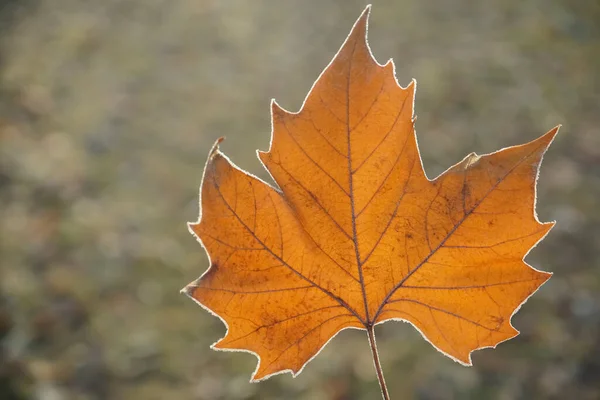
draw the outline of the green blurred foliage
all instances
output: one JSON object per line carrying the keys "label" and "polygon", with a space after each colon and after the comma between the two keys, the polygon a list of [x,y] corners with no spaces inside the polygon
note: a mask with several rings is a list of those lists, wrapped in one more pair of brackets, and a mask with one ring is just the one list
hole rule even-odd
{"label": "green blurred foliage", "polygon": [[[0,257],[0,399],[75,399],[377,399],[379,394],[365,333],[345,330],[296,378],[282,374],[259,384],[247,383],[257,359],[246,353],[216,353],[208,347],[225,333],[223,324],[178,292],[207,268],[205,252],[187,231],[185,223],[197,219],[199,185],[206,155],[217,136],[228,136],[221,148],[241,167],[267,179],[253,149],[267,149],[270,137],[269,100],[274,97],[286,108],[296,111],[314,80],[336,52],[365,3],[354,0],[290,1],[194,0],[12,0],[0,6]],[[457,0],[453,1],[375,0],[370,21],[370,43],[380,63],[393,56],[401,85],[417,78],[417,132],[427,174],[432,178],[471,151],[482,153],[533,139],[561,122],[565,127],[545,157],[539,181],[538,212],[542,221],[557,219],[558,225],[526,259],[533,265],[556,274],[512,320],[522,334],[504,345],[474,353],[474,368],[465,368],[436,352],[409,324],[391,323],[378,327],[378,342],[391,394],[401,399],[600,399],[600,2],[587,0]]]}

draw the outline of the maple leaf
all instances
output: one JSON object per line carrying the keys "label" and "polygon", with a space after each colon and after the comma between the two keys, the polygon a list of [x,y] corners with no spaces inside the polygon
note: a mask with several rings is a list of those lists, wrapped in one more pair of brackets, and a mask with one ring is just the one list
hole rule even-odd
{"label": "maple leaf", "polygon": [[554,223],[540,223],[535,215],[535,184],[542,157],[557,132],[558,127],[532,142],[480,156],[473,153],[431,181],[423,170],[414,131],[413,104],[416,84],[414,80],[404,89],[396,82],[392,60],[380,66],[372,56],[366,40],[368,7],[334,58],[314,84],[298,114],[287,112],[272,101],[272,141],[269,151],[258,154],[280,190],[237,168],[218,148],[218,142],[210,152],[201,187],[201,217],[189,226],[210,255],[211,267],[183,291],[227,324],[226,336],[213,345],[215,349],[249,351],[260,357],[252,379],[256,381],[287,370],[297,375],[331,338],[345,328],[366,329],[378,368],[373,326],[389,320],[408,320],[438,350],[462,364],[471,365],[471,351],[494,346],[519,334],[509,321],[518,307],[552,275],[525,264],[524,257],[547,233]]}

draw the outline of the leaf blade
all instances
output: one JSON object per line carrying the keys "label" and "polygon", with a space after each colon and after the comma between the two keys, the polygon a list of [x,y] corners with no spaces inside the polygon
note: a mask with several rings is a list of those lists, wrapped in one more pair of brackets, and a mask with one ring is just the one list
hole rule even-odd
{"label": "leaf blade", "polygon": [[533,142],[481,156],[472,153],[432,181],[424,173],[414,130],[415,80],[404,89],[397,83],[392,62],[380,66],[373,57],[366,40],[368,12],[367,8],[330,64],[318,78],[298,113],[290,113],[272,102],[273,129],[270,150],[257,153],[281,191],[235,167],[215,146],[209,155],[201,188],[201,212],[198,222],[189,227],[203,244],[212,262],[205,274],[183,290],[196,301],[222,319],[228,328],[226,336],[214,345],[215,349],[249,351],[260,359],[252,380],[259,380],[285,370],[297,375],[331,338],[345,328],[372,329],[372,325],[399,318],[411,322],[433,346],[455,360],[470,366],[472,350],[494,346],[519,334],[509,321],[518,308],[552,275],[529,266],[523,258],[548,232],[554,223],[540,223],[535,214],[535,186],[542,157],[558,131],[558,127]]}

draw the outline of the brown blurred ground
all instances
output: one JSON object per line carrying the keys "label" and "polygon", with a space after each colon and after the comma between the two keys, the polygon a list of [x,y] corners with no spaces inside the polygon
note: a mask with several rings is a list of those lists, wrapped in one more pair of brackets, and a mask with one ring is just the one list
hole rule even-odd
{"label": "brown blurred ground", "polygon": [[[205,271],[207,258],[184,224],[197,218],[197,192],[207,151],[218,136],[227,135],[222,148],[240,166],[266,178],[253,149],[267,149],[269,140],[269,100],[274,97],[289,110],[297,110],[312,83],[331,58],[365,5],[361,1],[123,0],[0,1],[0,243],[1,265],[0,302],[0,399],[144,399],[377,399],[378,389],[364,333],[344,330],[295,380],[284,374],[259,384],[247,383],[256,361],[252,355],[214,352],[208,347],[225,333],[221,323],[179,293],[179,289]],[[400,84],[417,78],[417,131],[426,169],[431,178],[471,151],[486,152],[533,139],[561,122],[565,126],[546,156],[539,181],[538,213],[542,221],[557,219],[559,224],[527,258],[532,265],[556,274],[524,307],[512,322],[523,334],[495,349],[474,353],[474,368],[465,368],[436,352],[411,326],[394,322],[379,327],[378,340],[391,393],[398,399],[600,399],[600,2],[588,0],[458,0],[452,1],[376,0],[371,15],[370,43],[380,63],[393,56]]]}

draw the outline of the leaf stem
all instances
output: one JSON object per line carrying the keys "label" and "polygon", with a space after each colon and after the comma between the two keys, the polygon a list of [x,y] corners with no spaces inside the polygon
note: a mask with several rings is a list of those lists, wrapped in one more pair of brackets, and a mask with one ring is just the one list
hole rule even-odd
{"label": "leaf stem", "polygon": [[375,337],[374,329],[374,325],[369,325],[367,328],[367,332],[369,340],[372,353],[373,360],[375,367],[381,391],[383,400],[390,400],[388,391],[379,358]]}

